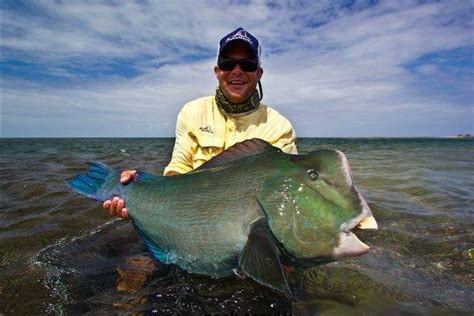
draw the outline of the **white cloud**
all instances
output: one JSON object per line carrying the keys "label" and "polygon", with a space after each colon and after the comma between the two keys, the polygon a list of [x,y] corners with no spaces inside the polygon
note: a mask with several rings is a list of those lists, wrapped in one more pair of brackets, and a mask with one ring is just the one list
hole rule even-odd
{"label": "white cloud", "polygon": [[177,114],[181,106],[194,98],[207,94],[215,88],[212,69],[213,63],[208,61],[198,64],[188,65],[166,66],[135,79],[128,81],[110,82],[103,84],[82,86],[74,88],[56,88],[45,91],[36,86],[28,88],[4,90],[3,103],[4,133],[9,137],[9,128],[13,130],[24,125],[20,123],[23,117],[29,118],[29,122],[35,122],[45,129],[39,132],[44,136],[55,136],[59,130],[66,136],[172,136]]}

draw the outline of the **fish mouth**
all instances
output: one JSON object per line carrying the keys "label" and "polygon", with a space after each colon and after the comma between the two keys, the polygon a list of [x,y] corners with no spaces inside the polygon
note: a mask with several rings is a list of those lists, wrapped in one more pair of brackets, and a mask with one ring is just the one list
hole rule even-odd
{"label": "fish mouth", "polygon": [[362,213],[363,217],[362,218],[356,226],[360,229],[372,229],[376,230],[378,229],[378,225],[373,215],[371,210],[366,201],[359,192],[357,192],[362,208]]}
{"label": "fish mouth", "polygon": [[[339,234],[339,243],[337,247],[333,250],[331,257],[334,259],[338,260],[345,257],[350,257],[363,255],[369,251],[370,247],[360,240],[353,231],[349,230],[350,231],[341,231]],[[378,224],[373,216],[369,216],[362,219],[354,228],[356,230],[378,230]]]}
{"label": "fish mouth", "polygon": [[358,197],[360,202],[361,209],[361,213],[356,217],[344,223],[340,227],[340,231],[344,232],[348,232],[355,228],[362,229],[371,229],[378,230],[378,225],[374,217],[370,208],[365,200],[359,192],[357,192]]}
{"label": "fish mouth", "polygon": [[378,230],[378,225],[365,199],[357,192],[362,209],[361,214],[355,218],[341,225],[341,231],[339,235],[339,244],[333,251],[331,257],[337,260],[346,257],[358,256],[367,253],[370,247],[361,241],[352,231],[353,229],[370,230]]}
{"label": "fish mouth", "polygon": [[374,217],[372,216],[370,216],[363,219],[359,223],[356,227],[356,228],[361,229],[369,229],[376,230],[378,229],[378,225]]}
{"label": "fish mouth", "polygon": [[339,245],[333,251],[331,257],[336,260],[338,260],[347,257],[359,256],[368,252],[369,248],[366,244],[361,241],[353,232],[349,231],[350,232],[341,232],[339,236]]}

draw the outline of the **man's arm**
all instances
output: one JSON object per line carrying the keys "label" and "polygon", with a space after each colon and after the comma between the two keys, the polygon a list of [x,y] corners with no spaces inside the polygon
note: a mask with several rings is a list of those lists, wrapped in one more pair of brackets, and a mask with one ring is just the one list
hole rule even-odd
{"label": "man's arm", "polygon": [[284,133],[275,145],[280,148],[284,152],[290,154],[297,154],[297,149],[295,141],[296,137],[294,130],[291,128],[288,132]]}
{"label": "man's arm", "polygon": [[273,123],[276,126],[278,126],[278,131],[275,135],[274,142],[271,144],[279,148],[284,152],[290,154],[297,154],[296,139],[296,135],[291,123],[287,118],[280,114],[278,115]]}

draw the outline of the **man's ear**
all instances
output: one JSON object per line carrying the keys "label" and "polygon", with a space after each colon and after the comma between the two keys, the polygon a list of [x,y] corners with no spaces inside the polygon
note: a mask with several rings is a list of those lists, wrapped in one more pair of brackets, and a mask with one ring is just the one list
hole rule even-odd
{"label": "man's ear", "polygon": [[257,69],[257,73],[256,74],[258,79],[260,80],[262,78],[263,74],[263,69],[264,68],[260,67]]}
{"label": "man's ear", "polygon": [[218,77],[218,73],[219,69],[217,65],[214,67],[214,72],[217,79],[220,79]]}

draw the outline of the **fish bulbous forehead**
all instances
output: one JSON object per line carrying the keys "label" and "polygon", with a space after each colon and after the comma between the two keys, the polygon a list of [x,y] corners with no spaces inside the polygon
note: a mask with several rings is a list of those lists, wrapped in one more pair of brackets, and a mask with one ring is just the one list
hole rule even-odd
{"label": "fish bulbous forehead", "polygon": [[304,155],[295,156],[291,157],[293,162],[307,169],[312,169],[328,177],[332,177],[334,181],[340,182],[339,184],[352,186],[352,174],[350,165],[344,153],[338,150],[325,150],[327,149],[311,152]]}

